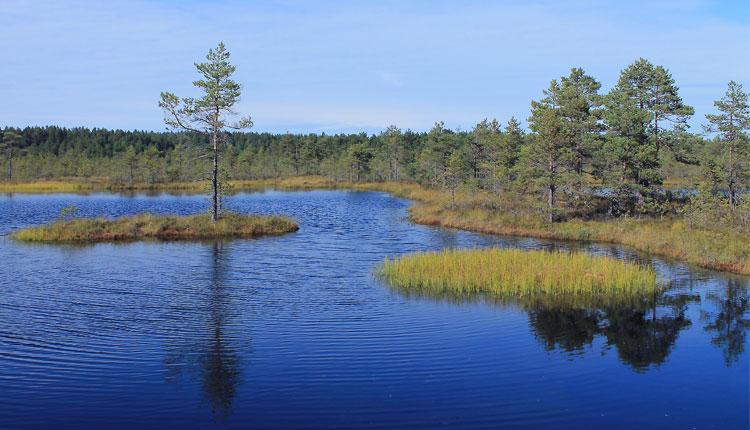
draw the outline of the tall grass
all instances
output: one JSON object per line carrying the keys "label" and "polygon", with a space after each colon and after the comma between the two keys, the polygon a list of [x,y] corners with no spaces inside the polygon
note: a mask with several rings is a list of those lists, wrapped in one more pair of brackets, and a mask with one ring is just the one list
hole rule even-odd
{"label": "tall grass", "polygon": [[592,296],[609,295],[628,296],[652,293],[659,288],[655,271],[651,268],[606,257],[594,256],[580,252],[569,253],[565,252],[527,251],[512,249],[489,248],[485,249],[449,249],[438,252],[418,253],[386,260],[375,270],[377,275],[393,285],[440,294],[471,294],[478,293],[520,297],[536,295],[574,295]]}
{"label": "tall grass", "polygon": [[707,230],[690,228],[679,218],[662,220],[646,218],[641,219],[623,218],[604,220],[584,220],[576,219],[555,223],[548,223],[541,216],[504,209],[495,210],[472,206],[452,206],[439,203],[429,203],[410,207],[410,218],[418,223],[493,234],[567,240],[624,244],[651,253],[682,259],[700,266],[743,274],[750,274],[750,233],[729,229]]}
{"label": "tall grass", "polygon": [[124,217],[113,220],[103,219],[84,219],[60,220],[47,225],[22,229],[12,234],[13,238],[21,241],[44,242],[74,242],[120,240],[131,240],[145,238],[174,239],[198,239],[224,237],[247,237],[271,234],[278,234],[296,231],[300,228],[295,221],[283,216],[251,216],[235,214],[225,214],[215,223],[211,222],[209,215],[205,213],[191,216],[158,216],[150,214],[141,214],[130,217]]}

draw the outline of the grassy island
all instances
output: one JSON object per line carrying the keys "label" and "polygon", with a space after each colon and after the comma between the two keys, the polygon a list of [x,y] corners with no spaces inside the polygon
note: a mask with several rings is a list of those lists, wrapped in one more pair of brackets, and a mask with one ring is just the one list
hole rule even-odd
{"label": "grassy island", "polygon": [[511,249],[488,248],[484,249],[445,250],[438,252],[418,253],[385,260],[376,270],[376,275],[393,285],[435,293],[456,293],[460,294],[483,293],[520,297],[538,294],[553,295],[584,295],[593,296],[613,294],[620,295],[639,295],[651,293],[660,288],[655,272],[652,268],[611,258],[595,256],[580,252],[569,253],[565,252],[530,251]]}
{"label": "grassy island", "polygon": [[130,217],[122,217],[114,220],[77,218],[70,220],[60,220],[47,225],[27,228],[13,233],[13,238],[23,241],[42,242],[76,242],[122,240],[132,240],[146,238],[169,239],[203,239],[223,237],[248,237],[278,234],[297,231],[299,227],[295,220],[282,216],[270,216],[226,214],[212,224],[209,214],[203,213],[190,216],[181,216],[142,214]]}

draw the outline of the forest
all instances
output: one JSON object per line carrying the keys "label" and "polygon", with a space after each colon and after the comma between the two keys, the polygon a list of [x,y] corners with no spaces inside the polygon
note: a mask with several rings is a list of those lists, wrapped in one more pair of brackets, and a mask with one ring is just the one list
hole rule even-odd
{"label": "forest", "polygon": [[[482,195],[491,207],[493,197],[512,198],[517,205],[545,217],[550,223],[573,218],[653,217],[685,216],[692,225],[740,228],[746,231],[750,228],[750,154],[748,97],[741,85],[730,81],[724,94],[717,94],[713,114],[706,116],[702,130],[690,130],[688,123],[695,111],[682,98],[669,70],[642,58],[622,70],[615,86],[607,94],[601,92],[601,83],[578,67],[552,81],[531,104],[527,131],[515,116],[504,121],[484,119],[469,130],[451,130],[439,121],[427,132],[417,132],[392,125],[379,134],[282,134],[235,132],[222,134],[220,172],[224,181],[278,178],[316,174],[338,182],[408,182],[445,190],[455,206],[457,194]],[[114,184],[193,182],[208,179],[211,170],[210,147],[207,137],[191,132],[130,131],[49,126],[2,129],[0,139],[7,169],[4,180],[13,183],[59,180],[102,182]]]}

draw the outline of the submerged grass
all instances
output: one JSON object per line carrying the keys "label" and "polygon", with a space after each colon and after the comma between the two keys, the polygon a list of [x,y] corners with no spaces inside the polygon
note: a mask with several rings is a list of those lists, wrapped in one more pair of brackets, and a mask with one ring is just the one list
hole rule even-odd
{"label": "submerged grass", "polygon": [[210,216],[206,213],[190,216],[160,216],[149,214],[143,214],[111,220],[105,219],[86,219],[60,220],[47,225],[23,229],[12,234],[13,238],[20,241],[43,242],[72,242],[122,240],[130,240],[146,238],[171,239],[199,239],[225,237],[245,237],[292,232],[299,229],[298,224],[292,219],[282,216],[266,216],[231,214],[226,214],[215,223],[211,222]]}
{"label": "submerged grass", "polygon": [[643,295],[656,292],[660,288],[653,268],[606,257],[594,256],[580,252],[525,251],[516,249],[489,248],[485,249],[448,249],[438,252],[418,253],[385,260],[376,270],[376,274],[390,284],[433,294],[488,294],[502,296],[524,297],[538,295],[556,296],[561,295],[594,297],[606,295],[629,296]]}

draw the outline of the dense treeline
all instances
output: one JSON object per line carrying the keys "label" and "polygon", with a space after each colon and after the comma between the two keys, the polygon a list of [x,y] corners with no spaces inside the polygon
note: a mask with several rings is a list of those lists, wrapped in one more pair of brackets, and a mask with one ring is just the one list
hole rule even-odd
{"label": "dense treeline", "polygon": [[[358,181],[412,181],[450,191],[481,191],[493,194],[516,195],[552,221],[568,217],[664,215],[680,211],[692,221],[705,218],[704,208],[733,214],[736,208],[747,210],[750,179],[750,144],[748,140],[748,97],[739,84],[731,82],[726,93],[715,104],[717,114],[707,116],[704,133],[691,133],[687,126],[694,109],[683,102],[670,72],[641,58],[622,71],[616,85],[606,94],[600,93],[601,83],[578,67],[556,80],[531,105],[528,133],[515,117],[502,122],[484,119],[470,130],[450,130],[440,121],[428,132],[416,132],[392,126],[378,135],[354,134],[308,134],[230,133],[223,136],[221,172],[224,179],[260,179],[299,175],[324,175],[337,180]],[[210,171],[209,146],[205,136],[189,132],[171,133],[75,128],[48,127],[4,128],[1,141],[8,156],[8,180],[20,181],[61,178],[104,178],[111,182],[179,182],[205,179]],[[682,183],[685,188],[695,188],[700,182],[700,192],[689,198],[664,191],[665,180]]]}

